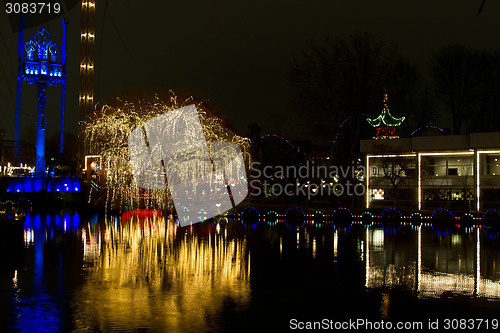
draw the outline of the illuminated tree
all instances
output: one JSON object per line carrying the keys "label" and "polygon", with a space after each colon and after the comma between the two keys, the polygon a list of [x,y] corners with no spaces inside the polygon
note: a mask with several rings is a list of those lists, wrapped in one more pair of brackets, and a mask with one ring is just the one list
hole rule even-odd
{"label": "illuminated tree", "polygon": [[[97,171],[100,177],[100,184],[93,182],[88,199],[90,203],[103,202],[106,208],[121,209],[125,206],[168,209],[171,203],[171,197],[168,189],[162,190],[152,190],[140,188],[135,181],[131,171],[128,143],[128,137],[131,131],[151,119],[164,113],[193,103],[191,98],[180,102],[173,95],[170,101],[166,102],[157,98],[151,101],[140,101],[136,103],[118,101],[114,107],[106,106],[92,114],[91,119],[85,126],[86,142],[90,155],[100,155],[100,165]],[[196,104],[205,137],[208,143],[219,141],[231,142],[237,144],[243,153],[246,165],[251,161],[249,152],[250,140],[237,135],[223,125],[222,120],[210,114],[201,104]]]}

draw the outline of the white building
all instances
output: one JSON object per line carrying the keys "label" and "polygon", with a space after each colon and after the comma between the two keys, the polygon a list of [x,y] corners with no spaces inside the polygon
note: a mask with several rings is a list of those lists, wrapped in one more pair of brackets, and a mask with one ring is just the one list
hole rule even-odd
{"label": "white building", "polygon": [[468,135],[454,135],[426,136],[406,138],[361,140],[360,145],[361,152],[366,155],[367,178],[366,208],[374,208],[395,207],[403,209],[434,210],[438,208],[466,211],[483,211],[500,206],[500,132],[492,133],[472,133]]}

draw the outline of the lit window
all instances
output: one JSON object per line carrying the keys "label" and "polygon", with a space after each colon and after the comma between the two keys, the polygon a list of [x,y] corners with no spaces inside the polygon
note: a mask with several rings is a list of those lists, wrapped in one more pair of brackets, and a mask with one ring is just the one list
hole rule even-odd
{"label": "lit window", "polygon": [[376,200],[384,200],[384,189],[374,189],[373,192],[373,199]]}

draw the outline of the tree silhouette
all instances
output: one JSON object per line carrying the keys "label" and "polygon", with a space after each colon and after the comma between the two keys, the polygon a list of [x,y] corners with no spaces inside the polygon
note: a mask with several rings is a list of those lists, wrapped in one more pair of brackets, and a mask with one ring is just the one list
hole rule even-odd
{"label": "tree silhouette", "polygon": [[437,90],[437,94],[443,103],[446,109],[450,112],[452,119],[453,134],[461,134],[463,129],[464,122],[466,115],[466,110],[471,110],[474,106],[477,100],[477,92],[479,81],[478,53],[461,45],[451,45],[439,49],[432,54],[432,74]]}
{"label": "tree silhouette", "polygon": [[438,112],[434,106],[434,97],[430,88],[423,85],[421,75],[417,67],[411,64],[406,59],[399,57],[394,65],[394,72],[389,91],[389,104],[392,112],[394,111],[400,115],[404,115],[406,118],[399,129],[402,134],[409,136],[415,129],[422,128],[437,120],[438,116]]}
{"label": "tree silhouette", "polygon": [[477,15],[481,14],[481,13],[483,10],[486,0],[482,0],[482,2],[478,10],[478,11]]}
{"label": "tree silhouette", "polygon": [[298,112],[302,114],[316,140],[329,147],[338,164],[347,164],[356,159],[359,151],[359,138],[367,136],[368,128],[365,119],[367,115],[373,116],[379,113],[381,109],[383,92],[391,72],[395,57],[396,49],[394,45],[388,45],[381,40],[367,33],[357,32],[345,38],[329,37],[321,44],[312,41],[309,47],[300,58],[295,60],[291,65],[289,73],[289,82],[292,89],[292,101]]}
{"label": "tree silhouette", "polygon": [[398,210],[401,210],[400,198],[401,187],[408,185],[409,181],[415,178],[415,162],[414,160],[402,157],[395,157],[384,160],[384,162],[382,165],[382,174],[383,178],[387,180],[392,186],[393,194],[395,205]]}
{"label": "tree silhouette", "polygon": [[469,49],[462,45],[451,45],[439,49],[433,54],[432,63],[432,73],[436,88],[436,92],[444,107],[451,115],[454,135],[472,131],[479,132],[499,130],[500,118],[498,114],[500,110],[500,55],[499,51]]}

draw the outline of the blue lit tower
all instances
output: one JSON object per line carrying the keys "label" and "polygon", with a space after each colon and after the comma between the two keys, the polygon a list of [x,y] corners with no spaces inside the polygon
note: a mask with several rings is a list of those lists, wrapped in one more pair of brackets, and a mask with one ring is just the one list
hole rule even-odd
{"label": "blue lit tower", "polygon": [[[22,65],[22,79],[30,84],[35,84],[37,88],[37,98],[38,104],[36,150],[35,165],[35,172],[36,176],[45,176],[46,169],[45,160],[45,119],[46,89],[48,86],[55,85],[62,82],[65,74],[63,70],[63,64],[58,61],[58,56],[61,50],[58,44],[52,41],[52,37],[48,31],[42,27],[35,35],[33,39],[24,44],[26,55]],[[64,101],[64,89],[61,90],[62,101]],[[63,41],[66,37],[67,36],[63,36]],[[63,29],[64,34],[66,29]],[[63,21],[63,28],[65,23]]]}

